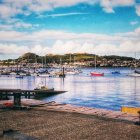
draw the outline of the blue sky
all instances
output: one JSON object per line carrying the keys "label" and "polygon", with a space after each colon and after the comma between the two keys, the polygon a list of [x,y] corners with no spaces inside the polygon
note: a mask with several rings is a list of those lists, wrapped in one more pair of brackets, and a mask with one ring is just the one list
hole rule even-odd
{"label": "blue sky", "polygon": [[85,52],[89,53],[106,54],[114,54],[112,53],[127,55],[134,52],[140,52],[140,0],[74,0],[20,0],[0,0],[0,59],[15,58],[29,51],[41,55],[50,54],[48,53],[58,54],[73,53],[77,52],[81,53]]}

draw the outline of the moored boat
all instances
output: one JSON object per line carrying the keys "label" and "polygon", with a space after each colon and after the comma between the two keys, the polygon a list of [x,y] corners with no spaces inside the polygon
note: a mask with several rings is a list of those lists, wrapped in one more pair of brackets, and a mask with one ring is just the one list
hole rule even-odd
{"label": "moored boat", "polygon": [[140,114],[140,107],[135,107],[123,106],[121,109],[121,111],[126,113],[138,115]]}
{"label": "moored boat", "polygon": [[24,77],[25,76],[18,75],[14,78],[18,78],[23,79]]}
{"label": "moored boat", "polygon": [[137,67],[136,60],[136,52],[135,54],[135,63],[134,67],[135,65],[134,69],[135,68],[133,72],[129,74],[128,75],[128,76],[139,77],[140,77],[140,71]]}
{"label": "moored boat", "polygon": [[120,71],[112,71],[114,72],[110,72],[113,74],[121,74]]}
{"label": "moored boat", "polygon": [[90,73],[92,77],[93,76],[104,76],[104,73],[98,72],[96,72],[96,54],[95,57],[95,61],[94,59],[95,65],[95,71]]}
{"label": "moored boat", "polygon": [[136,73],[131,73],[129,74],[128,75],[128,76],[139,77],[140,77],[140,74]]}
{"label": "moored boat", "polygon": [[91,72],[91,74],[90,72],[91,76],[104,76],[104,73],[96,72]]}
{"label": "moored boat", "polygon": [[48,90],[46,91],[50,90],[54,90],[54,88],[48,88],[47,86],[43,85],[43,82],[42,82],[40,83],[39,83],[35,89],[36,90]]}

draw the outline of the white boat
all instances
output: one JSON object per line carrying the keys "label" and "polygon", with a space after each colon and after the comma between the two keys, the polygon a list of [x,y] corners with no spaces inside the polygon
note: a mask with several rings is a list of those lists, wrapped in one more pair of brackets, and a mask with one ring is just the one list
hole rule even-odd
{"label": "white boat", "polygon": [[18,74],[15,72],[12,72],[9,74],[14,76]]}
{"label": "white boat", "polygon": [[40,83],[39,83],[35,89],[36,90],[54,90],[54,88],[49,88],[43,84],[43,82],[42,82]]}
{"label": "white boat", "polygon": [[36,73],[32,73],[29,75],[34,76],[40,76]]}
{"label": "white boat", "polygon": [[75,69],[70,69],[72,70],[67,70],[64,72],[68,75],[75,75],[81,73],[79,70]]}
{"label": "white boat", "polygon": [[[134,69],[133,73],[128,74],[128,76],[139,77],[140,77],[140,70],[136,69],[137,65],[136,67],[136,58],[135,61],[135,71]],[[136,52],[135,54],[135,59],[136,57]]]}
{"label": "white boat", "polygon": [[140,74],[138,73],[134,73],[136,72],[128,74],[128,76],[139,77],[140,77]]}
{"label": "white boat", "polygon": [[37,76],[42,77],[49,77],[49,74],[42,73],[44,74],[40,74]]}
{"label": "white boat", "polygon": [[26,76],[26,73],[19,73],[20,76]]}

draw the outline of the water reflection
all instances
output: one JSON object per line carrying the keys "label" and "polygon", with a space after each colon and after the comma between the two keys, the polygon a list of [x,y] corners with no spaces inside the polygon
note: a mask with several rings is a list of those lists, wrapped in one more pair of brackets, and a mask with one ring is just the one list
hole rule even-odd
{"label": "water reflection", "polygon": [[32,77],[26,77],[22,79],[17,79],[13,77],[9,77],[3,76],[0,77],[0,88],[13,88],[30,89],[34,89],[41,81],[45,85],[49,87],[53,87],[57,90],[64,90],[68,91],[68,92],[43,99],[45,101],[51,101],[53,100],[57,102],[75,104],[73,105],[78,105],[92,107],[102,108],[114,110],[120,110],[121,106],[127,105],[132,106],[140,106],[140,87],[139,85],[140,81],[140,77],[129,77],[125,75],[129,72],[127,69],[122,69],[121,72],[122,74],[118,76],[114,76],[110,74],[111,69],[107,70],[106,68],[106,72],[107,74],[103,77],[90,77],[88,73],[92,70],[90,69],[84,69],[83,73],[79,75],[70,76],[66,76],[66,78],[54,78]]}

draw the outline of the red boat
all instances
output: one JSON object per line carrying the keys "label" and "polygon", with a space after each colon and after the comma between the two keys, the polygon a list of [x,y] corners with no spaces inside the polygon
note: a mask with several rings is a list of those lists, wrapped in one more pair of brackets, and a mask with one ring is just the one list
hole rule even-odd
{"label": "red boat", "polygon": [[92,75],[90,76],[104,76],[104,73],[94,72],[89,73]]}
{"label": "red boat", "polygon": [[96,54],[94,60],[95,58],[94,63],[95,61],[95,71],[90,73],[92,77],[93,76],[104,76],[104,73],[96,72],[96,71]]}

